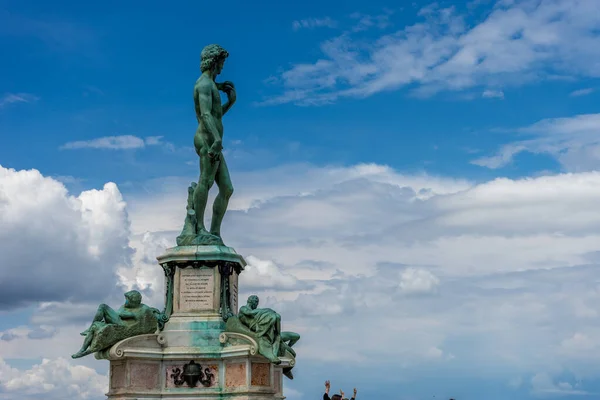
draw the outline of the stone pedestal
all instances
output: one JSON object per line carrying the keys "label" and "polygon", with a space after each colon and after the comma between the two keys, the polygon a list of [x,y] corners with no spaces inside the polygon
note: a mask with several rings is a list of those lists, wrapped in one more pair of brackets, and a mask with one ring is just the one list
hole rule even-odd
{"label": "stone pedestal", "polygon": [[107,395],[109,399],[119,400],[227,398],[245,400],[250,398],[259,400],[284,399],[282,392],[283,380],[282,369],[293,366],[295,359],[282,359],[282,364],[275,366],[257,353],[258,345],[252,338],[243,334],[224,332],[225,325],[224,316],[238,313],[238,277],[246,265],[245,260],[231,248],[223,246],[184,246],[170,249],[158,259],[166,274],[165,322],[163,329],[155,334],[137,336],[117,343],[103,357],[110,361],[110,386]]}

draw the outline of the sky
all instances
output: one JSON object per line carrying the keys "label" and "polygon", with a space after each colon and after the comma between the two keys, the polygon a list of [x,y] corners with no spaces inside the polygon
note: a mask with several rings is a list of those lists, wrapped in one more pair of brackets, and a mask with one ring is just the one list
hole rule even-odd
{"label": "sky", "polygon": [[192,141],[196,126],[191,89],[199,75],[199,56],[203,46],[217,42],[230,52],[220,79],[234,81],[238,101],[224,119],[224,151],[235,189],[222,229],[223,241],[245,257],[249,265],[240,278],[240,298],[256,293],[264,306],[280,311],[284,329],[301,333],[294,381],[285,381],[284,392],[289,400],[319,399],[328,378],[334,391],[358,389],[358,398],[490,400],[593,399],[600,397],[600,114],[600,2],[594,0],[355,1],[342,1],[116,2],[0,0],[0,391],[0,399],[103,399],[108,387],[107,361],[69,358],[80,346],[81,336],[100,302],[119,307],[125,290],[140,289],[147,305],[163,308],[163,274],[155,258],[174,243],[185,216],[187,185],[198,178],[198,161]]}

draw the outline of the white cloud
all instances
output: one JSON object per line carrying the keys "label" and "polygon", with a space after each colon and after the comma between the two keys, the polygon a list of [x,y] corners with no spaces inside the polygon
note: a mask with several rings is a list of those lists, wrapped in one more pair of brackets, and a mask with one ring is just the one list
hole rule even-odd
{"label": "white cloud", "polygon": [[312,18],[297,20],[292,23],[293,30],[307,29],[311,29],[319,27],[323,27],[334,28],[337,26],[337,22],[329,17],[322,18]]}
{"label": "white cloud", "polygon": [[143,148],[147,146],[163,145],[162,136],[155,136],[147,137],[144,139],[131,135],[123,135],[121,136],[108,136],[85,141],[77,141],[69,142],[61,146],[60,149],[68,149],[70,150],[87,148],[121,150]]}
{"label": "white cloud", "polygon": [[25,371],[13,368],[0,358],[0,398],[6,399],[17,398],[25,400],[43,398],[47,400],[64,400],[65,398],[87,400],[103,399],[108,386],[108,377],[97,374],[93,369],[79,365],[74,365],[62,358],[52,359],[43,359],[42,362]]}
{"label": "white cloud", "polygon": [[504,95],[503,91],[486,89],[486,90],[483,91],[482,96],[484,98],[489,98],[504,99]]}
{"label": "white cloud", "polygon": [[26,305],[32,302],[64,300],[71,298],[80,300],[89,299],[99,300],[114,289],[115,270],[120,266],[128,263],[131,250],[128,246],[129,234],[126,206],[116,185],[108,182],[102,190],[83,191],[78,197],[69,195],[63,184],[51,178],[44,177],[37,170],[25,170],[17,171],[0,167],[0,250],[5,268],[0,268],[0,308],[9,308]]}
{"label": "white cloud", "polygon": [[248,264],[244,272],[240,277],[240,286],[243,286],[246,291],[254,289],[270,289],[275,288],[284,290],[296,288],[299,284],[298,280],[293,276],[284,272],[271,261],[267,260],[262,260],[253,256],[247,256],[246,260]]}
{"label": "white cloud", "polygon": [[41,325],[33,327],[24,326],[13,328],[0,332],[0,340],[7,341],[11,341],[16,339],[25,338],[34,339],[32,340],[41,339],[49,339],[55,336],[57,329],[56,327],[49,325]]}
{"label": "white cloud", "polygon": [[312,63],[296,64],[281,74],[282,94],[265,100],[262,104],[294,103],[304,105],[315,105],[329,103],[341,97],[363,97],[416,84],[415,95],[428,96],[441,91],[455,91],[488,86],[511,86],[561,76],[594,78],[600,76],[600,47],[598,43],[597,28],[600,22],[600,3],[594,0],[556,0],[552,1],[522,0],[508,3],[499,0],[484,18],[472,24],[465,23],[473,17],[461,14],[454,8],[429,7],[419,15],[420,21],[374,40],[348,32],[321,43],[322,56]]}
{"label": "white cloud", "polygon": [[546,154],[555,158],[568,171],[582,171],[593,170],[600,167],[600,114],[583,114],[570,117],[544,119],[529,126],[514,129],[524,139],[503,145],[495,155],[482,157],[472,161],[474,164],[494,169],[505,166],[513,160],[514,156],[522,152],[528,152],[536,154]]}
{"label": "white cloud", "polygon": [[[287,386],[297,390],[313,378],[313,368],[353,363],[368,375],[383,366],[401,371],[404,380],[418,380],[423,371],[450,374],[457,371],[471,379],[493,378],[504,384],[519,377],[531,378],[532,390],[538,394],[560,391],[574,395],[587,389],[559,376],[565,369],[591,379],[600,379],[600,369],[595,350],[600,342],[600,322],[595,311],[600,300],[597,280],[600,220],[596,209],[600,194],[600,172],[564,174],[516,180],[500,179],[479,183],[423,175],[405,176],[385,166],[365,165],[342,168],[293,165],[265,171],[239,173],[236,180],[257,185],[237,187],[238,202],[228,214],[224,226],[225,241],[248,259],[250,265],[240,279],[240,298],[257,293],[262,305],[281,312],[283,329],[299,332],[303,337],[296,347],[302,358],[296,379]],[[144,193],[144,209],[134,193],[127,199],[135,211],[130,214],[134,226],[152,229],[153,223],[163,232],[147,232],[138,228],[132,239],[134,268],[118,267],[120,282],[128,287],[142,287],[149,304],[161,308],[163,292],[162,272],[154,257],[173,243],[184,212],[187,180],[165,180],[161,191]],[[16,338],[0,347],[0,357],[51,358],[73,352],[73,340],[92,315],[93,307],[66,301],[43,304],[35,313],[31,325],[63,325],[53,338],[31,339],[25,333],[13,332]],[[156,219],[167,210],[175,210],[173,218]],[[329,371],[332,380],[344,377],[341,371]],[[179,198],[164,196],[167,192],[183,192]]]}
{"label": "white cloud", "polygon": [[413,268],[408,268],[401,273],[399,286],[402,291],[409,294],[431,293],[435,291],[439,285],[439,279],[429,271],[423,269]]}
{"label": "white cloud", "polygon": [[[235,193],[230,202],[229,210],[234,210],[247,211],[262,204],[268,205],[271,200],[301,197],[310,201],[310,196],[335,185],[364,179],[369,182],[384,183],[397,187],[407,187],[416,192],[416,198],[422,199],[441,194],[451,193],[468,188],[471,184],[468,180],[439,177],[424,174],[407,175],[398,173],[388,166],[372,164],[360,164],[349,167],[337,167],[333,166],[319,167],[307,164],[289,164],[270,169],[250,172],[236,170]],[[142,234],[148,231],[164,231],[181,229],[185,213],[185,204],[187,196],[187,187],[194,177],[187,178],[171,178],[147,182],[144,186],[145,196],[133,196],[128,201],[133,233]],[[319,215],[315,211],[308,217],[319,221]],[[352,199],[342,200],[347,202],[352,206]],[[214,197],[215,189],[211,193]]]}
{"label": "white cloud", "polygon": [[358,13],[354,13],[349,16],[356,21],[355,25],[350,29],[354,32],[359,32],[367,30],[373,27],[376,27],[380,29],[384,29],[390,26],[390,16],[394,13],[388,9],[385,13],[377,15],[373,15]]}
{"label": "white cloud", "polygon": [[20,103],[32,103],[40,99],[39,97],[26,93],[7,93],[0,98],[0,109],[1,109],[11,104]]}
{"label": "white cloud", "polygon": [[584,88],[582,89],[576,90],[570,93],[570,96],[573,97],[579,97],[583,96],[588,95],[594,92],[596,90],[593,88]]}
{"label": "white cloud", "polygon": [[578,390],[571,384],[567,382],[559,382],[555,383],[547,373],[538,373],[531,379],[532,393],[533,394],[539,397],[552,397],[570,395],[587,395],[591,394],[582,390]]}

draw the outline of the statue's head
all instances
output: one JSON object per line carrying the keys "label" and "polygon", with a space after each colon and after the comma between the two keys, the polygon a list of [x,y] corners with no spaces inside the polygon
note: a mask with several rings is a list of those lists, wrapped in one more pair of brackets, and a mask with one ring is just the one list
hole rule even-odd
{"label": "statue's head", "polygon": [[259,299],[258,296],[254,295],[252,295],[248,298],[247,302],[251,309],[256,309],[259,303]]}
{"label": "statue's head", "polygon": [[216,44],[212,44],[205,46],[201,53],[201,72],[209,71],[214,69],[215,76],[221,73],[225,60],[228,57],[229,53],[224,49],[220,46]]}
{"label": "statue's head", "polygon": [[132,308],[139,307],[141,303],[142,297],[142,295],[138,292],[139,291],[133,290],[126,293],[125,294],[125,307]]}

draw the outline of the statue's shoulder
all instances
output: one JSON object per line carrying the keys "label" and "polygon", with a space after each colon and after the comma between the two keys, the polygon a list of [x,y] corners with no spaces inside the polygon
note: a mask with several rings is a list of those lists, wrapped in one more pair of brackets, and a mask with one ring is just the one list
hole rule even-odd
{"label": "statue's shoulder", "polygon": [[204,75],[201,75],[197,80],[194,87],[196,92],[197,91],[211,91],[216,88],[216,85],[214,81]]}

